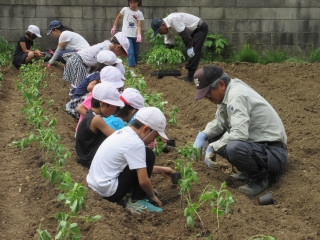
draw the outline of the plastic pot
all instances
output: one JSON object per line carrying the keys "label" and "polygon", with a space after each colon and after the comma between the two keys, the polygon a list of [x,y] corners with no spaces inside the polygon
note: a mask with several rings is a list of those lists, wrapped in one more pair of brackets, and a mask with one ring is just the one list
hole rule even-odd
{"label": "plastic pot", "polygon": [[181,71],[177,70],[158,70],[160,71],[155,71],[150,74],[153,76],[157,76],[157,78],[161,78],[165,76],[181,76]]}
{"label": "plastic pot", "polygon": [[176,172],[172,174],[171,175],[172,183],[174,184],[178,184],[178,180],[182,178],[181,173],[180,172]]}

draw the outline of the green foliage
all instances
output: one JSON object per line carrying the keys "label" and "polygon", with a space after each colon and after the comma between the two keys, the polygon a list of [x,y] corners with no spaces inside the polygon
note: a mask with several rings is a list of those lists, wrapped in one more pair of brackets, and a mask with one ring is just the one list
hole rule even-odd
{"label": "green foliage", "polygon": [[150,106],[157,107],[163,112],[164,112],[164,106],[169,102],[163,100],[162,93],[154,94],[150,94],[146,93],[145,95],[144,93],[145,104],[146,106]]}
{"label": "green foliage", "polygon": [[11,61],[15,47],[13,44],[11,44],[5,39],[1,36],[0,37],[0,68],[5,65],[9,62]]}
{"label": "green foliage", "polygon": [[156,142],[153,147],[154,147],[153,150],[156,155],[160,155],[162,153],[165,146],[165,143],[163,142],[161,137],[159,135],[156,139]]}
{"label": "green foliage", "polygon": [[207,40],[204,42],[204,46],[208,48],[209,50],[207,53],[205,58],[209,60],[213,60],[216,56],[221,58],[221,56],[223,53],[226,47],[229,46],[229,42],[227,39],[223,38],[223,34],[210,34],[207,36]]}
{"label": "green foliage", "polygon": [[320,62],[320,48],[314,48],[314,46],[312,46],[309,57],[309,61],[313,63],[314,62]]}
{"label": "green foliage", "polygon": [[269,50],[271,51],[266,51],[265,53],[261,58],[260,62],[263,64],[273,63],[277,63],[284,62],[288,57],[287,58],[287,53],[284,51],[273,51]]}
{"label": "green foliage", "polygon": [[37,230],[38,239],[41,240],[51,240],[52,238],[50,234],[47,230],[41,230],[41,224]]}
{"label": "green foliage", "polygon": [[259,61],[259,53],[255,50],[249,45],[246,45],[237,53],[236,58],[238,61],[243,62],[258,63]]}
{"label": "green foliage", "polygon": [[179,112],[179,108],[178,107],[174,107],[172,111],[170,113],[170,118],[168,122],[169,123],[173,124],[177,124],[176,114]]}
{"label": "green foliage", "polygon": [[178,151],[178,153],[187,158],[192,160],[196,159],[194,160],[200,160],[201,154],[199,149],[195,148],[194,148],[192,144],[188,144],[183,147],[181,147]]}
{"label": "green foliage", "polygon": [[307,63],[307,61],[303,59],[294,57],[291,57],[287,59],[283,62],[301,63]]}
{"label": "green foliage", "polygon": [[178,65],[178,64],[182,63],[185,59],[185,57],[180,50],[165,48],[167,47],[159,47],[154,49],[150,52],[150,53],[147,59],[147,63],[151,65],[154,70],[168,70],[177,69]]}
{"label": "green foliage", "polygon": [[276,240],[275,238],[269,235],[260,234],[256,234],[258,235],[255,235],[249,238],[248,240]]}

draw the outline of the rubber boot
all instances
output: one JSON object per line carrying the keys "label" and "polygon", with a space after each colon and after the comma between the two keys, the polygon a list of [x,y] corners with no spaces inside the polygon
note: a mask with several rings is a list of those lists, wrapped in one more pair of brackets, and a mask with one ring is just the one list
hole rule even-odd
{"label": "rubber boot", "polygon": [[267,178],[267,176],[262,179],[251,179],[249,183],[243,186],[239,187],[239,191],[247,195],[251,196],[255,196],[266,190],[269,186],[268,176]]}
{"label": "rubber boot", "polygon": [[188,71],[188,75],[183,78],[184,81],[191,83],[193,83],[193,78],[195,71]]}
{"label": "rubber boot", "polygon": [[248,181],[249,179],[249,178],[248,174],[247,174],[243,172],[239,172],[241,173],[233,174],[231,176],[232,178],[238,181]]}

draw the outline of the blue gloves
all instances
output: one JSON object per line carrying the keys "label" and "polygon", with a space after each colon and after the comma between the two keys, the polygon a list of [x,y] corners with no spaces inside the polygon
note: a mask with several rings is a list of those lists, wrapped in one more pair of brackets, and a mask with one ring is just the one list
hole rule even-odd
{"label": "blue gloves", "polygon": [[187,55],[191,58],[195,56],[194,48],[192,47],[188,49],[187,50]]}
{"label": "blue gloves", "polygon": [[208,145],[205,156],[205,160],[204,160],[208,167],[211,168],[215,168],[219,167],[216,162],[215,160],[216,156],[215,151],[211,145]]}
{"label": "blue gloves", "polygon": [[207,134],[203,132],[199,132],[195,141],[193,147],[201,150],[201,151],[206,147],[207,143],[208,136]]}

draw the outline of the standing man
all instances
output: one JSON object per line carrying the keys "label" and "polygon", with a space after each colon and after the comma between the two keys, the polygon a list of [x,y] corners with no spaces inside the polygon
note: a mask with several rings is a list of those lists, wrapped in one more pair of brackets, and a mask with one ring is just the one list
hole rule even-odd
{"label": "standing man", "polygon": [[209,122],[204,130],[198,134],[193,147],[201,150],[205,148],[208,141],[209,144],[206,151],[205,162],[210,167],[215,167],[216,163],[210,159],[216,153],[227,159],[232,164],[241,172],[231,176],[237,180],[244,181],[248,180],[249,183],[239,188],[240,191],[248,195],[253,196],[257,195],[267,189],[276,178],[283,173],[288,161],[287,140],[287,136],[282,122],[279,116],[272,106],[260,95],[245,83],[238,79],[231,79],[220,67],[213,65],[208,65],[201,69],[197,70],[193,78],[197,88],[195,100],[206,98],[217,105],[216,117],[213,121]]}
{"label": "standing man", "polygon": [[208,24],[198,17],[190,14],[184,13],[173,13],[164,18],[157,18],[152,20],[151,26],[154,32],[154,37],[159,33],[165,36],[165,43],[168,48],[173,48],[175,43],[176,38],[179,33],[187,49],[187,54],[189,58],[185,67],[188,71],[188,75],[183,79],[191,83],[195,72],[198,67],[200,60],[201,54],[201,50],[205,40],[208,33]]}

